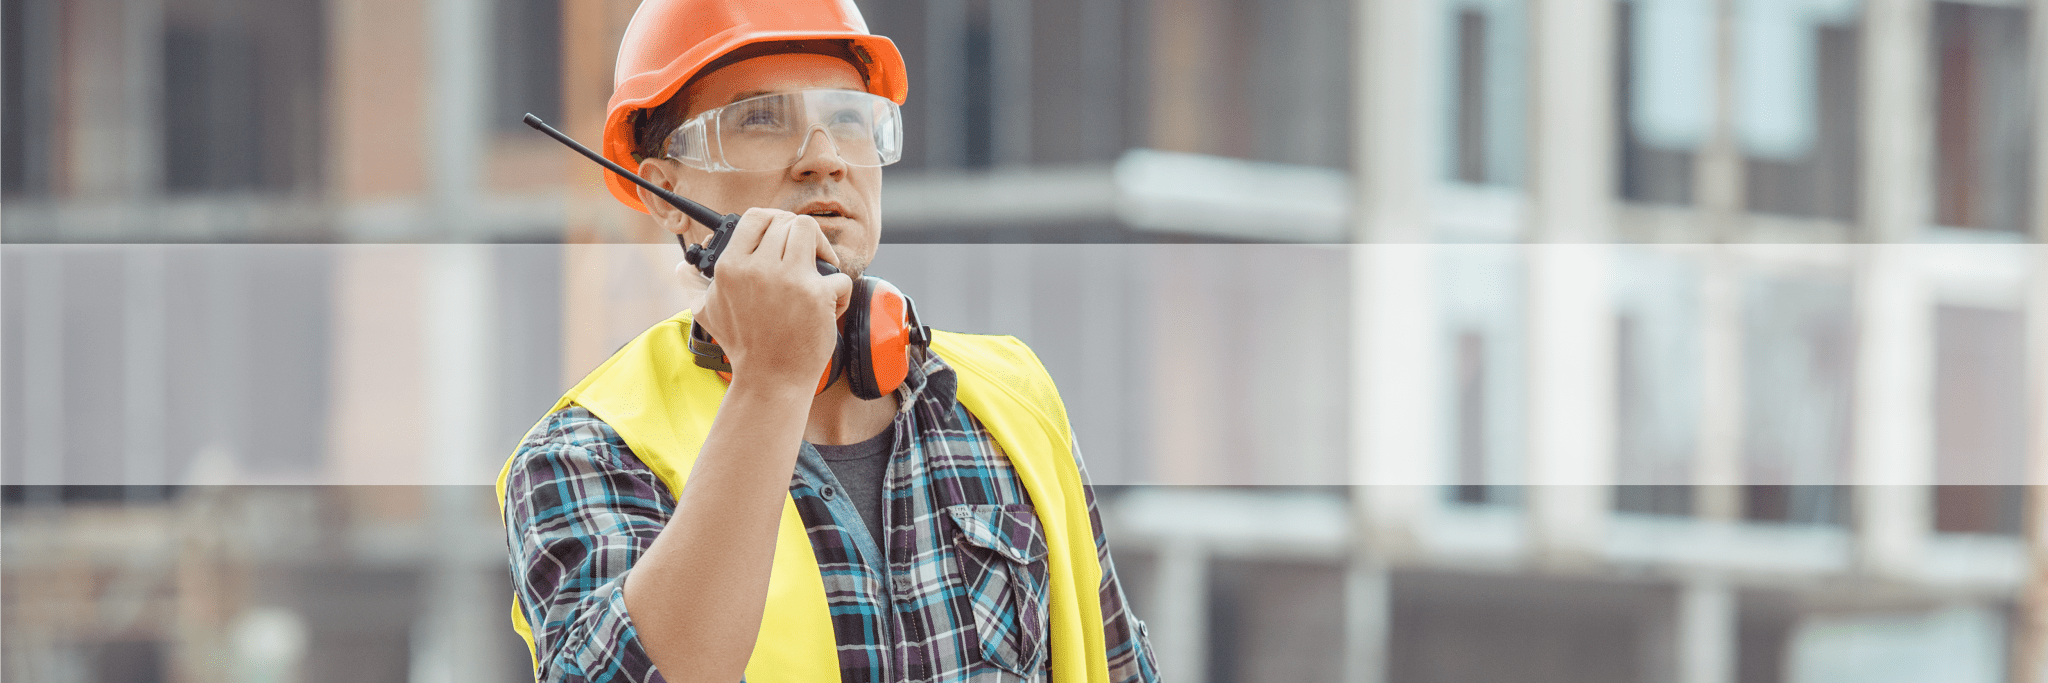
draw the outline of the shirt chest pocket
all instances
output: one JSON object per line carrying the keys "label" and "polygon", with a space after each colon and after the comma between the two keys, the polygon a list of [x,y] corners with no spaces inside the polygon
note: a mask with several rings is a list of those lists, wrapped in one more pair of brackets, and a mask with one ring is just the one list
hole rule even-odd
{"label": "shirt chest pocket", "polygon": [[945,508],[957,531],[953,548],[983,655],[987,663],[1028,679],[1045,663],[1048,595],[1047,546],[1039,521],[1030,505],[956,505]]}

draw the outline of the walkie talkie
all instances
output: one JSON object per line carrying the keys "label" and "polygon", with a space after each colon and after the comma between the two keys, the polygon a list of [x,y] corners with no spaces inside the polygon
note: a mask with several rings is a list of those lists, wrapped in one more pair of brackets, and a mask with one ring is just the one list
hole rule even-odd
{"label": "walkie talkie", "polygon": [[[729,242],[740,218],[739,214],[720,214],[700,204],[657,185],[613,162],[550,126],[533,114],[529,113],[522,118],[525,124],[544,133],[657,196],[674,206],[692,219],[712,229],[712,236],[703,244],[690,244],[682,234],[677,237],[685,252],[685,260],[708,278],[713,277],[716,263]],[[834,265],[819,258],[816,263],[819,275],[828,275],[840,272]]]}
{"label": "walkie talkie", "polygon": [[[523,117],[524,122],[668,202],[694,220],[712,228],[712,236],[703,244],[691,244],[679,233],[678,240],[685,250],[685,260],[696,268],[707,278],[713,278],[716,262],[728,244],[740,218],[739,214],[720,214],[702,205],[659,186],[611,161],[550,126],[530,112]],[[687,343],[698,366],[728,374],[731,366],[722,349],[698,323],[693,320]],[[817,391],[821,392],[839,379],[845,363],[838,360],[845,352],[835,350],[834,359],[821,378]],[[815,262],[820,276],[840,273],[839,269],[821,258]],[[919,331],[921,340],[929,337],[920,324]],[[834,345],[843,349],[844,343]]]}

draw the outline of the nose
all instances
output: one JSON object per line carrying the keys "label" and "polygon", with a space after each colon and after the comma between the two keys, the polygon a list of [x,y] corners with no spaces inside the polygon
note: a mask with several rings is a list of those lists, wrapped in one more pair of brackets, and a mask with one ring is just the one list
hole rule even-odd
{"label": "nose", "polygon": [[799,150],[799,157],[790,168],[790,172],[795,179],[802,179],[815,175],[824,175],[836,178],[843,176],[847,165],[845,161],[839,154],[835,143],[822,125],[813,125],[806,133],[806,138]]}

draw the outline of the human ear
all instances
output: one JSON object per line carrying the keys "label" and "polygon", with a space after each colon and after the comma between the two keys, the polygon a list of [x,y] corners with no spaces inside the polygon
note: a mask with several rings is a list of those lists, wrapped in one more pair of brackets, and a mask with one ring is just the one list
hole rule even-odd
{"label": "human ear", "polygon": [[[705,229],[677,208],[644,188],[635,186],[636,191],[642,203],[659,225],[670,232],[688,237]],[[656,185],[672,192],[680,193],[679,183],[681,178],[674,161],[658,158],[648,158],[641,161],[639,172],[641,176]]]}

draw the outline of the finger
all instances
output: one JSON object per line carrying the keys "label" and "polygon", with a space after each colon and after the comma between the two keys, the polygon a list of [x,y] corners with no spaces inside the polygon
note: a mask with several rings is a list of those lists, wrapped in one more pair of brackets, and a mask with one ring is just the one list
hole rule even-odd
{"label": "finger", "polygon": [[762,240],[763,233],[771,223],[776,213],[783,213],[771,209],[753,208],[747,210],[738,222],[725,250],[725,254],[750,254],[756,251]]}
{"label": "finger", "polygon": [[759,244],[752,253],[757,256],[780,261],[788,242],[791,224],[795,216],[786,212],[779,212],[769,222],[761,234]]}
{"label": "finger", "polygon": [[816,227],[816,222],[814,218],[812,222],[816,230],[815,247],[807,257],[812,264],[817,260],[822,260],[833,265],[837,269],[844,271],[835,248],[824,234],[821,227]]}
{"label": "finger", "polygon": [[822,238],[822,233],[814,217],[806,215],[797,215],[789,224],[789,235],[782,258],[785,261],[807,263],[811,263],[817,250],[816,245]]}
{"label": "finger", "polygon": [[706,332],[715,339],[717,335],[715,318],[719,317],[717,312],[710,305],[718,287],[718,281],[714,278],[709,282],[705,295],[692,310],[693,321],[703,326]]}
{"label": "finger", "polygon": [[834,319],[841,318],[850,307],[853,288],[853,282],[850,276],[844,273],[836,273],[822,278],[824,284],[832,294],[834,299]]}

